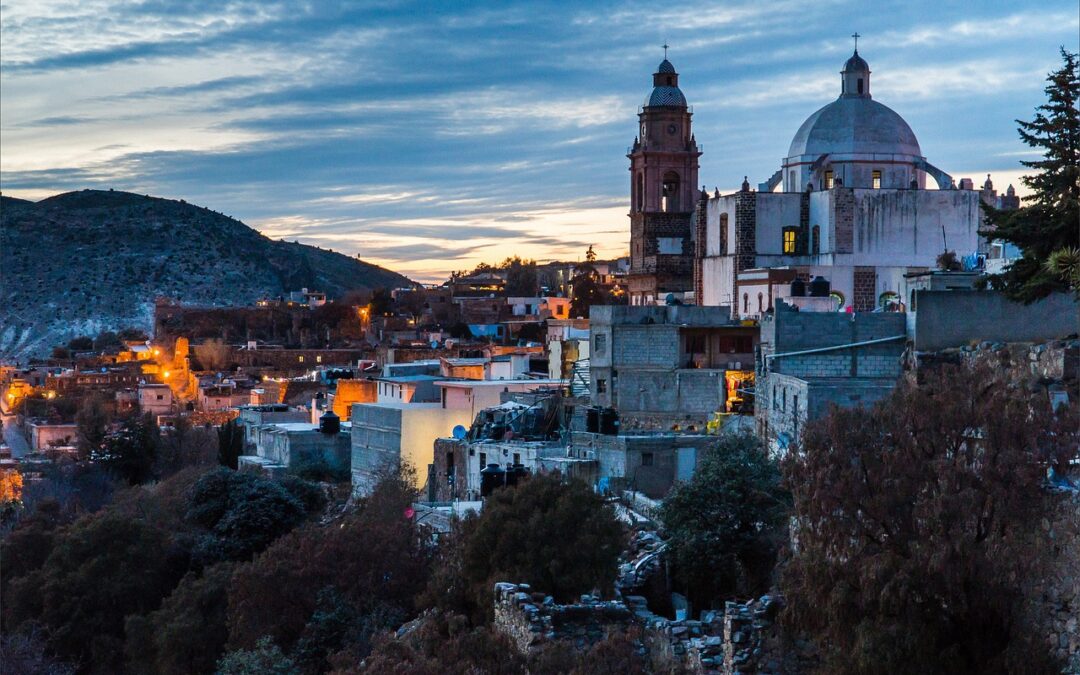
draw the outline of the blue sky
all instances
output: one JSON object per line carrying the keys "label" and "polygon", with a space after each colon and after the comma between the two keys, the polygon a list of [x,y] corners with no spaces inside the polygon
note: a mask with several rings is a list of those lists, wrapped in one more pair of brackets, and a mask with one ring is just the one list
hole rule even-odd
{"label": "blue sky", "polygon": [[361,256],[423,280],[512,254],[541,259],[579,259],[591,243],[603,255],[625,254],[628,239],[626,147],[634,140],[637,107],[647,93],[665,41],[695,115],[695,135],[704,148],[700,180],[710,188],[735,189],[746,174],[754,185],[775,171],[801,121],[839,93],[839,69],[853,47],[849,33],[860,32],[860,52],[872,66],[874,97],[907,118],[929,160],[954,175],[982,180],[989,171],[1001,190],[1022,173],[1019,160],[1031,157],[1016,136],[1014,118],[1027,119],[1043,98],[1044,76],[1059,65],[1058,45],[1076,50],[1080,28],[1076,0],[1031,3],[930,1],[717,3],[243,2],[196,0],[192,2],[81,0],[0,4],[0,188],[8,195],[35,199],[73,189],[109,187],[187,200],[236,217],[268,234]]}

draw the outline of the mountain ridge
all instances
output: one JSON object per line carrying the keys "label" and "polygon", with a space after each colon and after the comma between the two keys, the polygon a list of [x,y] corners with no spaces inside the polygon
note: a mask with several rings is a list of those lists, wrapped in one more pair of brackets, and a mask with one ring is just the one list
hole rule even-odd
{"label": "mountain ridge", "polygon": [[0,356],[16,359],[42,355],[77,335],[94,335],[103,330],[138,328],[149,331],[152,327],[154,302],[159,297],[192,304],[244,307],[263,297],[277,297],[307,287],[337,298],[351,290],[414,285],[407,277],[358,259],[317,247],[269,238],[236,219],[187,202],[112,190],[84,190],[55,195],[36,202],[0,195]]}

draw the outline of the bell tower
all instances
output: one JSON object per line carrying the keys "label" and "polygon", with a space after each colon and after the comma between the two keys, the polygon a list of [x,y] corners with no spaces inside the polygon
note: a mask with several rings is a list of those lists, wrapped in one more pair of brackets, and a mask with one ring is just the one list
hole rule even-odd
{"label": "bell tower", "polygon": [[665,46],[665,57],[653,75],[653,88],[640,110],[638,135],[628,153],[631,177],[631,226],[629,292],[631,305],[663,304],[670,294],[681,301],[686,293],[693,291],[693,216],[698,194],[698,160],[701,154],[692,131],[691,112],[678,83],[679,75],[667,59]]}

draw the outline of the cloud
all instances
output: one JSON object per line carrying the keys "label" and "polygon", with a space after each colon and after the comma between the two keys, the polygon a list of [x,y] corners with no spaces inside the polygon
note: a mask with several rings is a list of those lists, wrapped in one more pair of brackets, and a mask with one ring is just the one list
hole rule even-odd
{"label": "cloud", "polygon": [[[625,253],[628,237],[626,148],[634,139],[637,113],[666,40],[694,114],[696,138],[704,146],[699,183],[736,187],[746,174],[754,184],[774,172],[800,122],[838,94],[837,71],[851,49],[849,18],[862,7],[853,2],[695,2],[676,6],[637,1],[448,4],[404,0],[377,4],[274,1],[59,0],[5,5],[0,31],[2,85],[0,175],[5,194],[34,197],[85,187],[111,187],[185,199],[237,217],[269,234],[333,246],[422,278],[515,254],[544,259],[581,256],[590,243],[606,256]],[[874,68],[874,97],[906,116],[931,161],[940,166],[985,167],[971,174],[1016,171],[1025,155],[1011,120],[1028,117],[1041,100],[1045,73],[1056,65],[1058,43],[1077,49],[1075,3],[1050,0],[1029,11],[995,0],[979,10],[922,0],[910,0],[859,14],[860,48]]]}

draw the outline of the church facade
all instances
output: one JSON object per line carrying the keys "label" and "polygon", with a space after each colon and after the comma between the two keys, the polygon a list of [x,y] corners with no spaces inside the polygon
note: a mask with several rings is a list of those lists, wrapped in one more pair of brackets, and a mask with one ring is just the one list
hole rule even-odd
{"label": "church facade", "polygon": [[[726,195],[694,191],[693,213],[686,213],[686,194],[679,194],[678,213],[688,215],[686,226],[678,232],[683,244],[679,265],[689,265],[691,278],[676,277],[684,293],[678,299],[702,305],[731,306],[733,316],[755,320],[781,299],[809,311],[870,311],[886,304],[903,303],[904,275],[936,268],[938,256],[948,249],[960,258],[985,252],[986,245],[979,235],[981,194],[971,189],[958,189],[951,176],[926,161],[912,128],[897,113],[871,98],[869,65],[856,51],[843,67],[840,96],[811,115],[796,132],[780,168],[754,191],[745,179],[740,191]],[[662,196],[664,183],[651,184],[645,171],[646,208],[639,210],[638,169],[655,166],[639,138],[630,154],[632,176],[631,253],[644,252],[642,269],[648,271],[648,253],[659,250],[656,229],[636,225],[650,222],[649,189]],[[685,180],[696,178],[698,147],[689,134],[686,145],[669,151],[671,160],[692,151],[694,160],[683,165]],[[641,292],[636,303],[663,303],[666,298],[655,283],[656,292]],[[644,124],[655,112],[647,105],[640,114]],[[658,174],[680,170],[668,164]],[[679,251],[669,240],[664,251]],[[685,111],[681,90],[678,99]]]}

